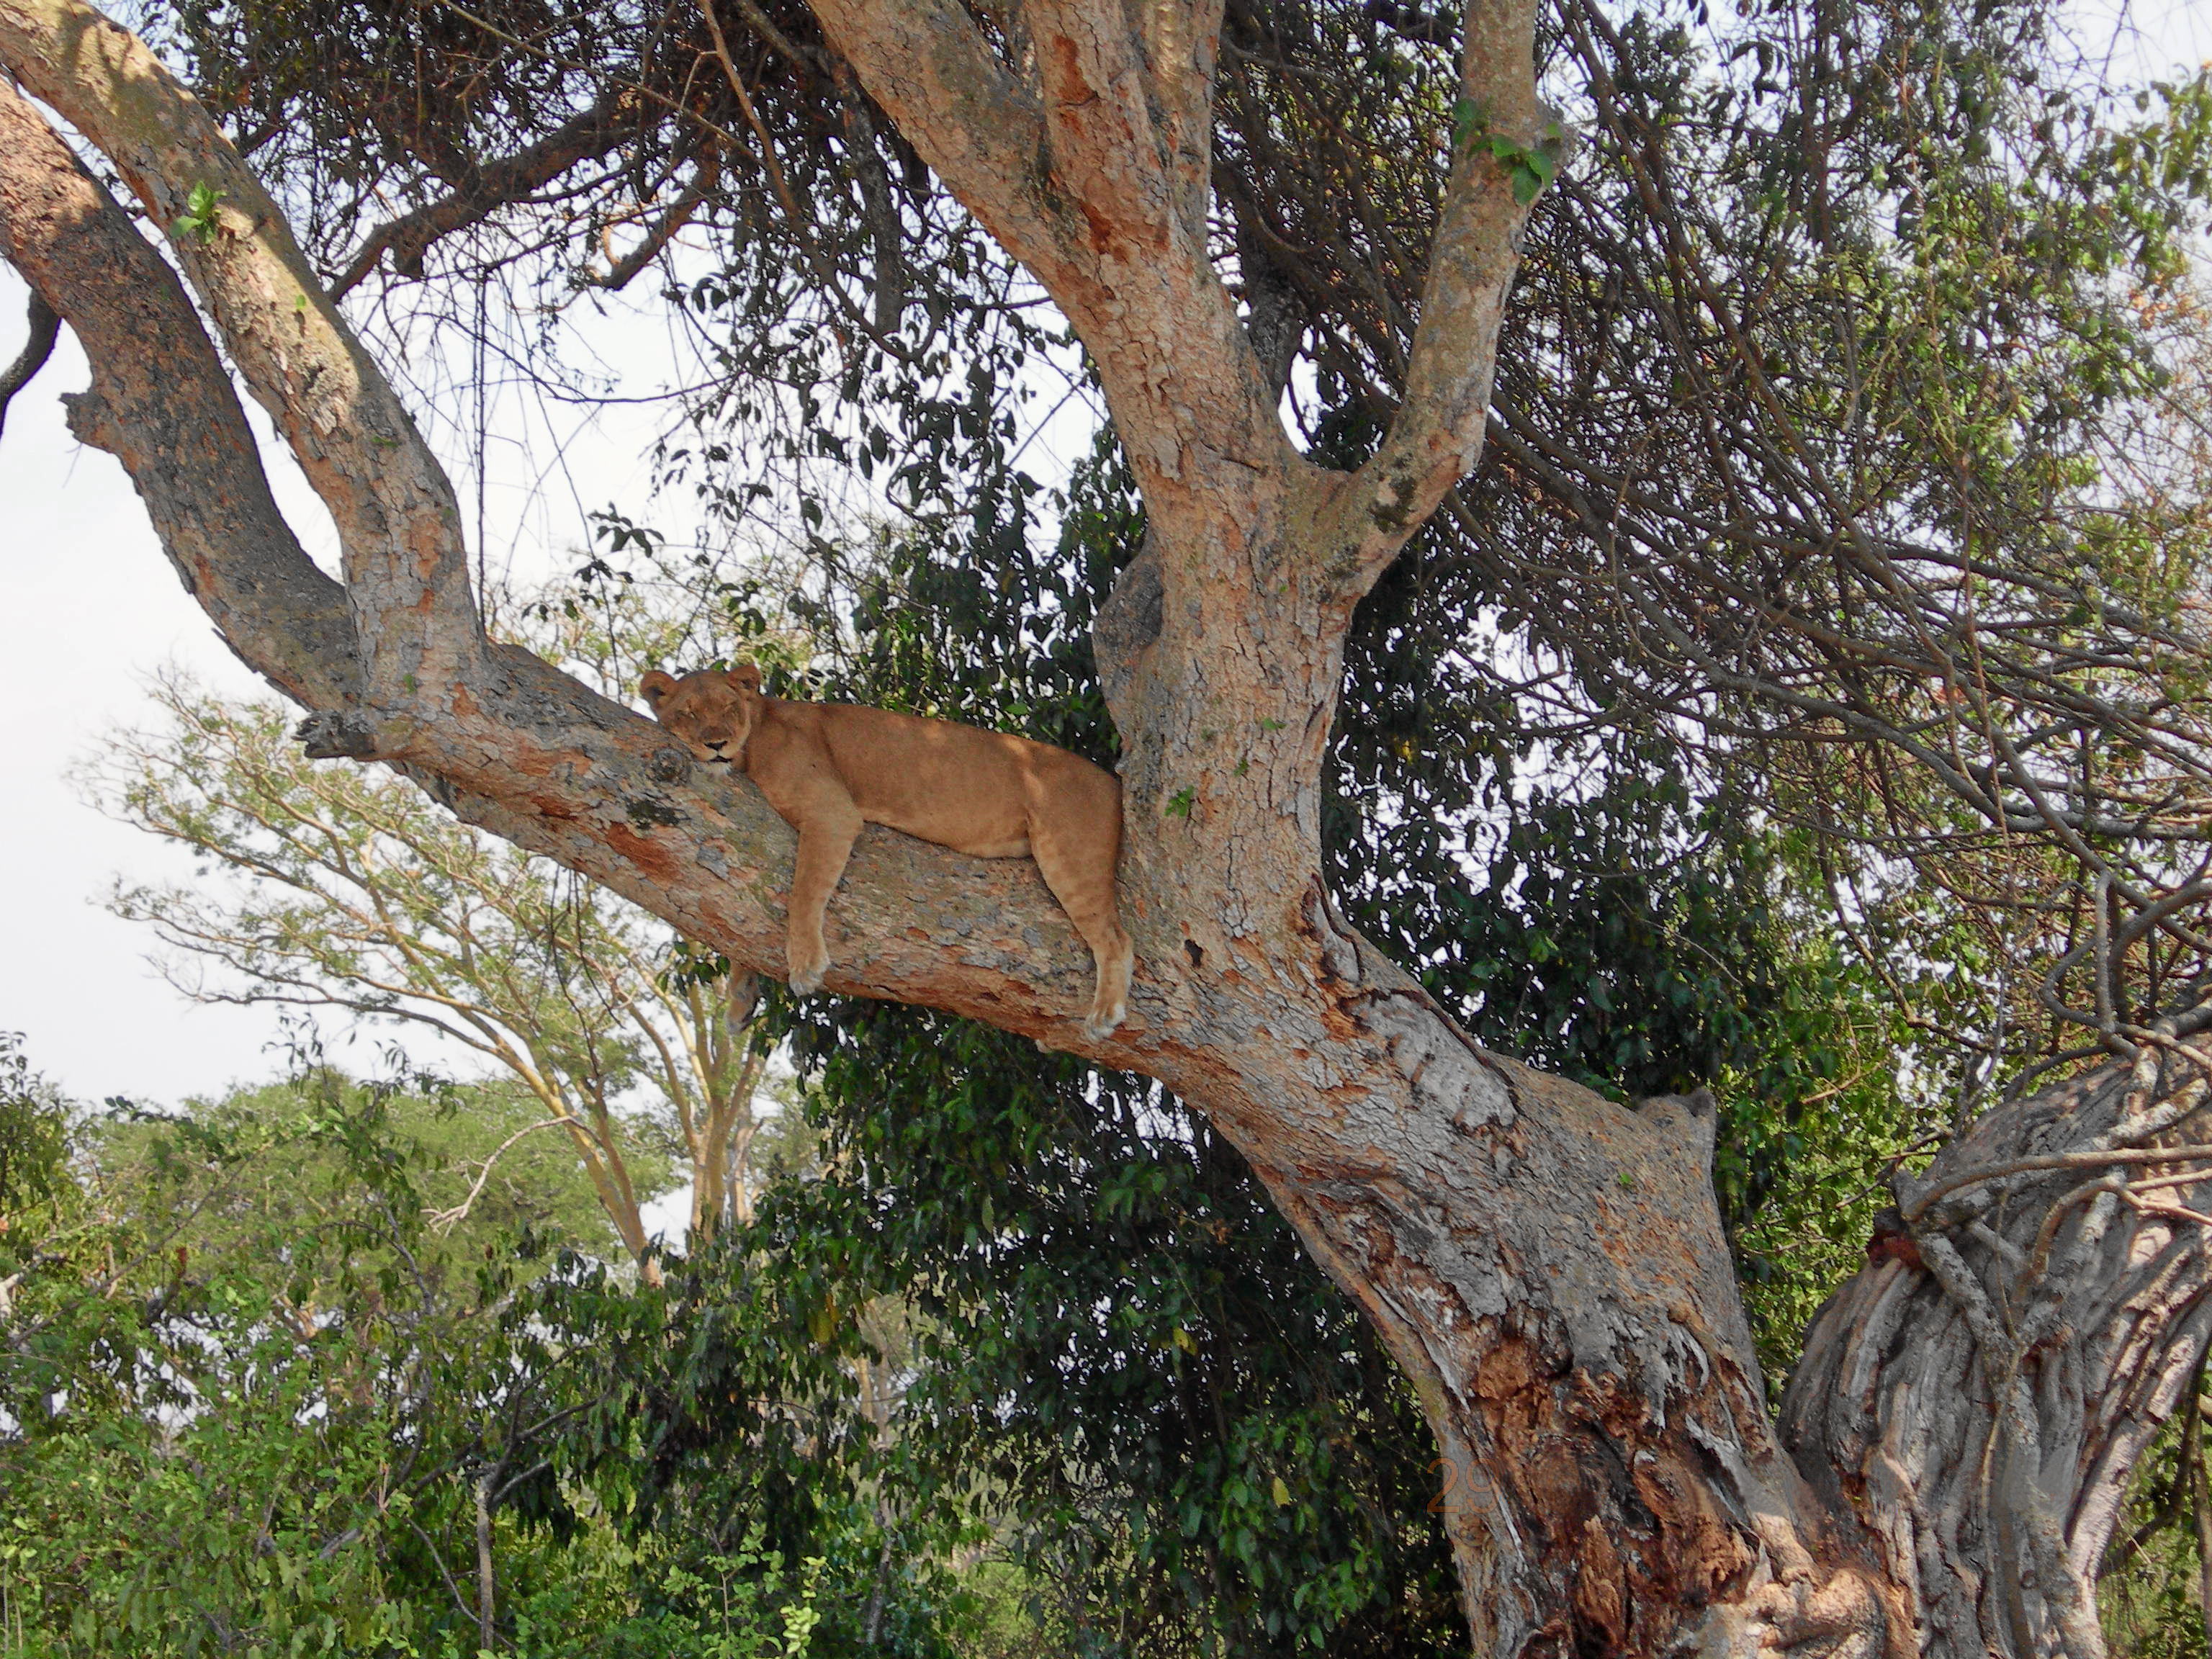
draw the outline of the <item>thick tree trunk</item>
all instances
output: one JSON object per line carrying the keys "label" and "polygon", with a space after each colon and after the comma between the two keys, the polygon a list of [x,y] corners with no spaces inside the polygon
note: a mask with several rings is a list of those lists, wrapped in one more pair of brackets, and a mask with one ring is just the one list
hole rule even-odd
{"label": "thick tree trunk", "polygon": [[[1206,190],[1216,6],[1030,0],[1034,64],[1006,64],[948,0],[819,0],[829,34],[948,185],[1048,286],[1091,346],[1149,508],[1152,539],[1104,611],[1097,651],[1126,754],[1123,906],[1141,963],[1129,1022],[1104,1043],[1082,1037],[1090,962],[1029,864],[970,860],[878,830],[864,835],[830,910],[831,989],[944,1007],[1163,1080],[1237,1144],[1321,1261],[1369,1315],[1419,1393],[1443,1451],[1443,1508],[1479,1653],[2095,1652],[2083,1575],[2104,1542],[2127,1468],[2204,1346],[2202,1264],[2186,1193],[2075,1194],[2103,1165],[1945,1194],[1823,1314],[1779,1437],[1768,1415],[1710,1182],[1710,1106],[1672,1098],[1632,1111],[1476,1048],[1409,977],[1342,924],[1320,878],[1321,775],[1352,606],[1470,463],[1480,439],[1497,329],[1526,210],[1485,143],[1455,157],[1400,419],[1358,472],[1327,472],[1292,452],[1263,370],[1208,259]],[[240,371],[307,463],[344,544],[344,586],[316,574],[276,513],[227,372],[175,277],[22,99],[0,84],[0,250],[77,331],[95,372],[75,429],[125,460],[179,572],[242,658],[307,708],[310,751],[398,766],[465,818],[602,880],[746,966],[781,972],[792,834],[748,784],[702,772],[653,725],[480,633],[442,474],[312,278],[283,223],[209,119],[136,41],[73,0],[0,0],[0,63],[108,155],[160,223],[174,221],[192,184],[222,190],[222,223],[175,246]],[[1949,1152],[1931,1179],[2029,1147],[2095,1152],[2177,1130],[2182,1079],[2104,1079],[1998,1114]],[[1473,7],[1463,89],[1488,132],[1537,143],[1529,4]]]}
{"label": "thick tree trunk", "polygon": [[2154,1054],[1992,1110],[1943,1152],[1923,1177],[1898,1182],[1902,1211],[1869,1250],[1875,1259],[1815,1318],[1783,1408],[1783,1438],[1831,1506],[1857,1512],[1929,1652],[2096,1652],[2094,1580],[2137,1460],[2190,1385],[2212,1329],[2203,1229],[2212,1224],[2202,1158],[2174,1153],[2208,1139],[2203,1068],[2184,1055],[2161,1066]]}

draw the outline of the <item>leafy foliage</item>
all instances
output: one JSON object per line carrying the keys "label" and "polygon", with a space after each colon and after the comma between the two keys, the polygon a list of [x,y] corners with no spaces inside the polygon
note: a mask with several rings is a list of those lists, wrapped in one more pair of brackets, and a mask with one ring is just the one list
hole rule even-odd
{"label": "leafy foliage", "polygon": [[463,1656],[487,1645],[539,1659],[614,1656],[944,1653],[954,1607],[927,1566],[887,1560],[869,1491],[870,1423],[853,1413],[837,1356],[743,1256],[705,1252],[661,1291],[549,1243],[564,1226],[591,1228],[593,1206],[574,1170],[520,1164],[516,1210],[480,1209],[446,1239],[428,1224],[439,1185],[456,1179],[451,1133],[482,1100],[436,1101],[356,1086],[322,1074],[168,1118],[89,1121],[84,1154],[35,1210],[11,1207],[1,1243],[15,1291],[0,1347],[0,1561],[11,1654]]}
{"label": "leafy foliage", "polygon": [[65,1176],[66,1120],[64,1107],[54,1091],[32,1073],[20,1033],[0,1032],[0,1218],[51,1201]]}
{"label": "leafy foliage", "polygon": [[820,1065],[832,1171],[814,1186],[787,1190],[764,1219],[780,1250],[794,1255],[835,1242],[856,1294],[910,1297],[924,1332],[901,1426],[927,1492],[975,1506],[995,1524],[999,1547],[1065,1597],[1052,1609],[1085,1647],[1110,1651],[1206,1649],[1357,1653],[1449,1648],[1457,1620],[1448,1557],[1424,1506],[1436,1489],[1416,1409],[1355,1310],[1312,1268],[1236,1154],[1200,1122],[1136,1079],[1091,1075],[984,1029],[898,1010],[850,1010],[833,1030],[796,1034]]}

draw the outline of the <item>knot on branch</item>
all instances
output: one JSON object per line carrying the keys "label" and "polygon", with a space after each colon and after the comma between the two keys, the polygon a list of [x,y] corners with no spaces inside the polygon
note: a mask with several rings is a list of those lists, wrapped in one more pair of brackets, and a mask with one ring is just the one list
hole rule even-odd
{"label": "knot on branch", "polygon": [[1716,1146],[1717,1102],[1708,1088],[1701,1085],[1686,1094],[1655,1096],[1644,1100],[1636,1106],[1638,1115],[1689,1147],[1703,1167],[1711,1170]]}
{"label": "knot on branch", "polygon": [[372,758],[377,751],[374,731],[359,717],[338,710],[313,713],[301,721],[293,734],[302,745],[307,757],[313,759],[347,758],[359,760]]}
{"label": "knot on branch", "polygon": [[118,453],[122,442],[116,434],[111,406],[95,392],[63,395],[62,398],[67,427],[72,435],[85,446],[112,453]]}
{"label": "knot on branch", "polygon": [[647,759],[645,769],[648,776],[657,782],[670,785],[682,785],[690,779],[692,763],[690,757],[682,749],[669,744],[656,750]]}

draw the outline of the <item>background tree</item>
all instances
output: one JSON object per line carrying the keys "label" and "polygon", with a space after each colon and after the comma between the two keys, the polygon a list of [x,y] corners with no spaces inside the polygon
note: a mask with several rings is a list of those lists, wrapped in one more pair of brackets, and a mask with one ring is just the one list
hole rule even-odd
{"label": "background tree", "polygon": [[[849,151],[853,200],[868,204],[867,135],[896,129],[923,246],[942,225],[978,225],[1052,297],[1085,344],[1146,506],[1146,539],[1092,630],[1131,813],[1125,890],[1145,968],[1137,1024],[1088,1059],[1143,1071],[1210,1115],[1407,1372],[1453,1471],[1443,1520],[1477,1641],[1514,1650],[1920,1640],[1936,1650],[2099,1646],[2087,1589],[2126,1469],[2195,1370],[2199,1243],[2170,1185],[2198,1099],[2195,835],[2203,751],[2191,591],[2112,523],[2088,441],[2148,435],[2159,362],[2125,319],[2170,290],[2204,123],[2202,88],[2177,88],[2147,126],[2022,89],[2039,13],[1761,13],[1711,70],[1668,20],[1559,12],[1561,60],[1595,142],[1571,228],[1525,221],[1560,151],[1534,94],[1533,12],[1477,5],[1460,27],[1395,10],[877,8],[823,2],[818,40],[752,9],[744,67],[714,13],[671,57],[722,70],[802,271],[827,305],[851,296],[805,241],[786,156]],[[1900,1231],[1817,1328],[1777,1435],[1700,1157],[1710,1127],[1680,1100],[1633,1114],[1474,1048],[1425,988],[1348,928],[1326,884],[1325,765],[1355,609],[1389,569],[1421,616],[1455,573],[1489,583],[1476,649],[1447,659],[1469,684],[1530,698],[1554,742],[1638,724],[1714,764],[1741,753],[1846,854],[1874,833],[1940,853],[2033,833],[2056,847],[2085,903],[2047,1001],[2127,1065],[2000,1105],[1900,1190]],[[786,843],[757,801],[690,779],[655,735],[483,638],[443,479],[232,150],[133,45],[79,13],[27,4],[0,9],[0,58],[109,157],[176,244],[243,374],[276,415],[339,521],[348,597],[320,586],[268,507],[221,369],[185,303],[26,107],[9,103],[0,196],[9,255],[83,337],[102,380],[79,422],[132,463],[173,555],[241,653],[311,709],[312,749],[407,767],[470,817],[605,878],[742,962],[775,962],[758,862]],[[844,988],[926,1001],[1060,1044],[1079,954],[1060,939],[1041,969],[1024,878],[874,842],[848,878]],[[815,326],[781,414],[802,457],[853,453],[816,389],[935,420],[955,362],[908,356],[874,331]],[[1561,327],[1510,356],[1565,415],[1498,446],[1497,473],[1451,499],[1483,435],[1506,288],[1522,246],[1571,281]],[[1285,371],[1300,348],[1346,392],[1301,453],[1277,420]],[[898,306],[897,213],[863,216],[890,320],[934,330],[949,310]],[[778,138],[745,79],[771,53],[793,124]],[[373,155],[472,185],[420,134]],[[1437,512],[1480,532],[1403,561],[1400,550]],[[489,39],[574,62],[540,18]],[[1612,212],[1621,246],[1577,257],[1574,234]],[[839,143],[805,115],[869,99]],[[618,64],[668,41],[656,20],[614,42]],[[502,112],[523,112],[522,79],[484,78]],[[774,346],[773,303],[739,319]]]}
{"label": "background tree", "polygon": [[524,1149],[502,1164],[503,1182],[450,1232],[435,1225],[524,1104],[507,1085],[423,1095],[314,1073],[172,1115],[73,1115],[73,1154],[46,1162],[42,1188],[0,1191],[0,1273],[14,1294],[0,1312],[0,1587],[10,1652],[46,1655],[517,1653],[532,1658],[948,1653],[966,1615],[925,1535],[887,1571],[868,1496],[881,1481],[878,1455],[837,1346],[809,1338],[807,1310],[762,1285],[742,1255],[706,1248],[653,1288],[617,1276],[568,1248],[606,1238],[596,1197],[564,1152]]}
{"label": "background tree", "polygon": [[[270,705],[231,707],[169,681],[155,691],[166,729],[116,736],[84,781],[106,810],[206,860],[196,883],[118,888],[112,902],[118,915],[148,922],[172,952],[171,970],[188,993],[206,1000],[283,1003],[428,1026],[514,1077],[541,1109],[514,1133],[562,1130],[629,1253],[645,1264],[653,1250],[640,1209],[659,1189],[653,1175],[671,1150],[683,1158],[692,1188],[690,1227],[702,1240],[750,1213],[746,1161],[767,1051],[749,1037],[750,981],[731,994],[654,920],[594,884],[457,825],[408,784],[302,758],[283,713]],[[182,970],[197,956],[229,970],[214,977]],[[495,1148],[483,1164],[487,1181],[507,1151]]]}

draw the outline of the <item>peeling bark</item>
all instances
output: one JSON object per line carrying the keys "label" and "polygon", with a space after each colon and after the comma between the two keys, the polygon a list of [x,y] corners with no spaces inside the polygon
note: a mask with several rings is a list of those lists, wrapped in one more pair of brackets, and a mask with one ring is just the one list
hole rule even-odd
{"label": "peeling bark", "polygon": [[[1295,453],[1275,416],[1275,348],[1261,358],[1207,256],[1204,198],[1218,5],[1039,0],[1024,9],[1036,64],[1004,64],[952,0],[818,0],[821,21],[873,99],[965,204],[1048,288],[1090,348],[1146,501],[1152,538],[1104,609],[1095,642],[1125,755],[1123,909],[1140,958],[1130,1019],[1103,1042],[1083,1037],[1090,958],[1029,863],[975,860],[874,828],[863,834],[830,912],[831,989],[945,1008],[1163,1081],[1237,1144],[1318,1259],[1371,1319],[1419,1392],[1444,1455],[1444,1510],[1477,1650],[1492,1654],[2095,1652],[2084,1576],[2106,1537],[2126,1469],[2191,1373],[2207,1341],[2196,1225],[2070,1170],[1905,1200],[1911,1239],[1844,1290],[1817,1323],[1779,1433],[1769,1416],[1710,1182],[1711,1103],[1669,1097],[1633,1112],[1476,1047],[1409,976],[1342,923],[1320,878],[1321,772],[1352,605],[1471,462],[1482,437],[1498,327],[1526,213],[1486,145],[1455,160],[1403,405],[1374,459],[1354,474],[1328,471]],[[180,574],[242,658],[307,708],[309,752],[394,765],[464,818],[599,879],[750,970],[781,972],[793,835],[746,781],[705,773],[657,726],[481,632],[448,485],[394,396],[313,281],[276,211],[207,117],[132,38],[75,0],[0,0],[0,62],[111,158],[156,224],[173,224],[197,183],[220,189],[218,224],[173,246],[228,351],[329,503],[344,544],[344,585],[316,573],[276,512],[224,365],[171,270],[23,100],[0,85],[0,250],[83,339],[95,377],[73,416],[79,434],[123,459]],[[2033,1149],[2148,1146],[2195,1103],[2180,1076],[2094,1080],[1993,1115],[1935,1174]],[[1476,0],[1462,88],[1494,131],[1537,141],[1530,0]],[[2040,1256],[2046,1285],[2006,1274]]]}

